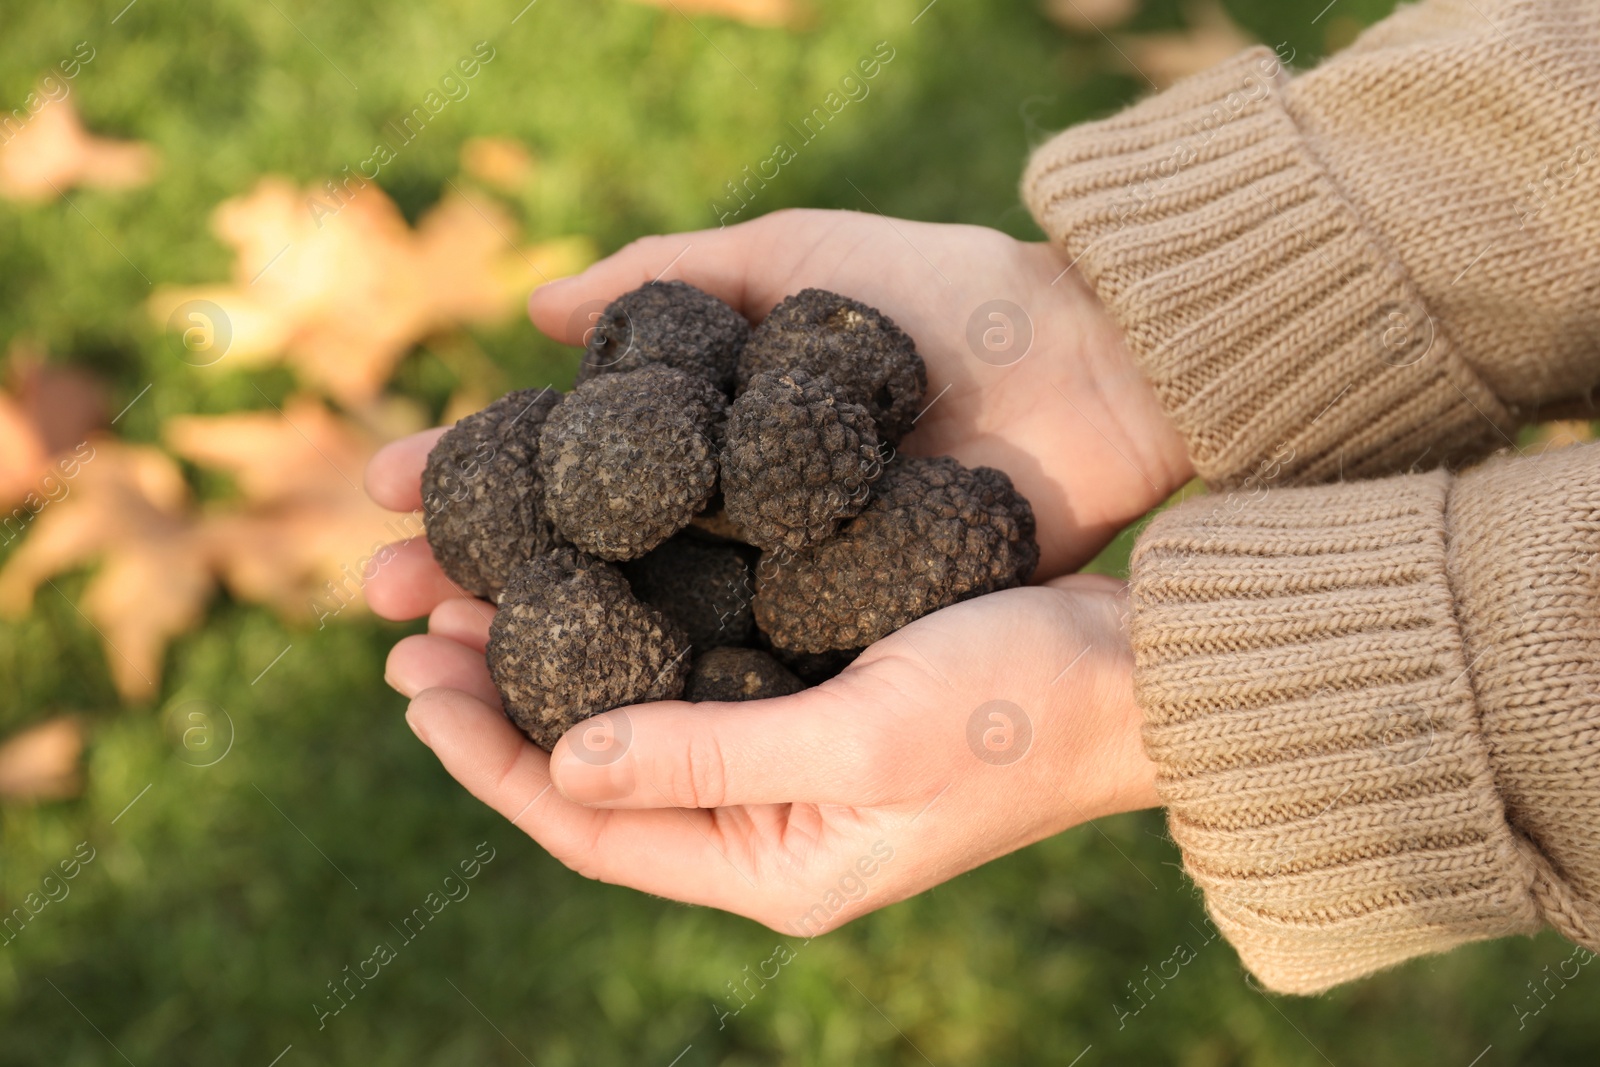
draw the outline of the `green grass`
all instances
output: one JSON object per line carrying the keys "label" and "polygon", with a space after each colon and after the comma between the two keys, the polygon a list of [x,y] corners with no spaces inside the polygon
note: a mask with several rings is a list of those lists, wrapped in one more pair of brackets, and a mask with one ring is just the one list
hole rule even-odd
{"label": "green grass", "polygon": [[[1063,1064],[1185,1064],[1471,1064],[1559,1063],[1595,1061],[1589,971],[1519,1028],[1530,982],[1570,951],[1554,937],[1472,946],[1312,1000],[1268,999],[1250,986],[1227,945],[1213,941],[1158,814],[1113,819],[1060,836],[808,944],[726,1024],[727,985],[772,956],[781,938],[751,922],[580,880],[462,792],[404,727],[401,700],[379,682],[386,648],[409,628],[345,619],[323,631],[287,627],[263,610],[218,600],[203,629],[174,643],[159,702],[124,708],[113,693],[96,636],[68,604],[84,587],[81,573],[45,590],[33,617],[0,626],[0,734],[65,710],[90,723],[86,794],[72,802],[0,806],[0,903],[9,909],[84,841],[96,856],[0,956],[0,1064],[272,1064],[374,1064],[818,1064]],[[468,135],[514,135],[540,152],[541,179],[513,205],[534,237],[589,233],[608,250],[642,233],[714,225],[712,199],[882,39],[896,50],[866,99],[851,106],[764,191],[755,211],[804,204],[882,211],[1037,235],[1015,192],[1027,149],[1054,128],[1111,111],[1141,90],[1097,35],[1068,36],[1041,19],[1030,0],[942,1],[910,25],[925,0],[821,1],[800,32],[765,31],[618,1],[542,0],[509,25],[522,3],[139,2],[110,24],[120,5],[38,4],[6,12],[0,40],[0,103],[20,102],[36,76],[87,38],[98,54],[74,82],[74,99],[97,131],[153,141],[166,158],[162,177],[147,189],[29,207],[0,202],[0,338],[27,336],[98,370],[121,403],[154,384],[117,427],[130,440],[156,441],[165,417],[263,406],[293,388],[287,373],[192,369],[177,360],[142,308],[151,286],[223,278],[229,259],[206,228],[210,207],[270,172],[315,180],[366,157],[377,128],[412,105],[480,39],[497,49],[471,90],[383,172],[382,185],[412,218],[438,197]],[[346,966],[360,962],[483,841],[495,853],[462,902],[451,904],[322,1030],[312,1005]],[[563,380],[575,361],[521,324],[475,335],[512,387]],[[1325,45],[1312,5],[1253,0],[1234,9],[1267,41],[1290,40],[1304,62]],[[233,748],[210,768],[187,765],[174,739],[189,700],[225,709]],[[457,379],[448,344],[409,357],[396,387],[439,409]],[[1183,941],[1199,953],[1134,1017],[1129,991]],[[1346,0],[1323,24],[1380,16],[1387,4]],[[1177,5],[1161,0],[1140,16],[1148,27],[1177,25]],[[1113,572],[1125,561],[1125,544],[1101,560]]]}

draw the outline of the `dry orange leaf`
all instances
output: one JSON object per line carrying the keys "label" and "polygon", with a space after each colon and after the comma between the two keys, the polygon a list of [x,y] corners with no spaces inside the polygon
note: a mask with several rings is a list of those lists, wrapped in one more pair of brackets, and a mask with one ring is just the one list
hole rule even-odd
{"label": "dry orange leaf", "polygon": [[1078,32],[1093,32],[1117,26],[1131,18],[1139,9],[1139,0],[1044,0],[1043,8],[1045,16],[1064,28]]}
{"label": "dry orange leaf", "polygon": [[345,602],[360,603],[357,593],[374,552],[398,537],[393,514],[372,503],[360,486],[366,460],[388,439],[418,430],[427,422],[421,410],[377,412],[367,422],[384,427],[381,434],[340,417],[314,398],[300,397],[289,400],[281,411],[173,418],[166,426],[166,440],[177,453],[195,463],[228,472],[234,477],[246,505],[209,512],[203,521],[203,533],[210,555],[231,592],[240,599],[267,604],[282,614],[300,621],[343,609]]}
{"label": "dry orange leaf", "polygon": [[792,23],[798,15],[797,5],[791,0],[638,0],[653,6],[676,10],[685,15],[708,14],[759,26],[782,26]]}
{"label": "dry orange leaf", "polygon": [[101,564],[76,607],[94,625],[104,640],[113,680],[125,700],[152,700],[157,696],[163,653],[170,638],[198,624],[214,587],[210,553],[191,512],[189,491],[176,464],[160,450],[97,438],[75,472],[70,495],[47,504],[33,520],[29,535],[0,572],[0,612],[16,618],[28,611],[39,588],[56,575],[98,559]]}
{"label": "dry orange leaf", "polygon": [[264,604],[295,620],[321,619],[364,604],[359,594],[385,544],[420,531],[398,526],[393,515],[370,502],[359,483],[367,460],[385,441],[422,428],[426,420],[422,410],[401,400],[365,411],[361,421],[337,415],[318,400],[299,396],[277,411],[174,418],[165,429],[172,449],[194,463],[230,473],[243,498],[198,514],[177,464],[159,449],[97,437],[74,473],[70,495],[48,503],[33,517],[28,535],[0,573],[0,612],[15,617],[29,610],[37,593],[58,573],[99,561],[78,607],[102,636],[116,689],[130,703],[157,697],[165,648],[172,638],[197,626],[220,578],[236,598]]}
{"label": "dry orange leaf", "polygon": [[16,799],[57,799],[77,795],[83,786],[78,764],[84,744],[83,728],[74,716],[61,716],[28,728],[0,743],[0,796]]}
{"label": "dry orange leaf", "polygon": [[249,195],[223,202],[213,215],[214,230],[235,251],[234,284],[162,290],[151,299],[152,315],[180,331],[194,329],[201,344],[192,361],[200,365],[225,359],[247,365],[285,360],[303,379],[352,408],[374,398],[408,349],[425,335],[467,323],[490,323],[511,315],[534,284],[579,270],[594,258],[593,244],[585,238],[559,239],[527,248],[516,247],[516,222],[497,204],[453,191],[421,219],[414,232],[382,190],[370,183],[340,199],[317,187],[302,190],[282,179],[266,178]]}
{"label": "dry orange leaf", "polygon": [[31,116],[20,130],[0,147],[0,195],[19,200],[44,201],[59,195],[72,186],[84,185],[115,189],[144,185],[154,175],[158,161],[154,149],[140,142],[97,138],[85,130],[70,99],[60,99],[48,104]]}
{"label": "dry orange leaf", "polygon": [[514,139],[494,137],[476,137],[466,140],[460,151],[460,164],[464,174],[508,193],[518,193],[532,180],[537,168],[536,160],[528,148]]}
{"label": "dry orange leaf", "polygon": [[1217,0],[1201,0],[1186,5],[1185,12],[1190,28],[1180,32],[1118,36],[1119,47],[1136,72],[1147,78],[1160,90],[1188,76],[1213,67],[1258,43],[1239,28]]}
{"label": "dry orange leaf", "polygon": [[1547,423],[1538,427],[1533,435],[1535,443],[1542,445],[1541,451],[1567,447],[1595,440],[1594,424],[1586,420],[1561,420]]}
{"label": "dry orange leaf", "polygon": [[70,368],[46,366],[40,352],[17,342],[8,353],[8,384],[0,393],[0,506],[7,507],[26,501],[31,506],[59,491],[60,472],[51,461],[81,442],[105,420],[104,390],[90,374]]}

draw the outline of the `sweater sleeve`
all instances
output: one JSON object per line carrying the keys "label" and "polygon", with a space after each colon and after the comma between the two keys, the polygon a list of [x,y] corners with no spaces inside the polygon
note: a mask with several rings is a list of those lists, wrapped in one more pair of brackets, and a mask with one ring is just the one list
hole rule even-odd
{"label": "sweater sleeve", "polygon": [[1463,942],[1552,928],[1600,952],[1600,444],[1490,462],[1458,476],[1436,471],[1367,482],[1204,496],[1156,517],[1135,549],[1132,577],[1136,693],[1174,837],[1213,917],[1248,966],[1270,989],[1307,994]]}
{"label": "sweater sleeve", "polygon": [[1123,328],[1136,358],[1187,441],[1197,471],[1214,486],[1259,481],[1264,464],[1286,485],[1385,474],[1479,456],[1508,443],[1519,423],[1551,414],[1593,414],[1591,393],[1600,382],[1600,6],[1589,0],[1429,0],[1400,10],[1341,53],[1308,73],[1291,76],[1273,50],[1256,48],[1107,119],[1069,129],[1036,151],[1024,180],[1024,197],[1041,225],[1088,279]]}

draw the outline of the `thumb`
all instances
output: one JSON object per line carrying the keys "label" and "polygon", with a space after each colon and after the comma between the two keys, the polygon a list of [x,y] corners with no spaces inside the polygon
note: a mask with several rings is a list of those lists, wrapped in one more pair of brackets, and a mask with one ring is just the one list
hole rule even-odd
{"label": "thumb", "polygon": [[898,759],[880,739],[890,735],[857,709],[845,707],[829,686],[821,686],[783,697],[739,703],[660,702],[619,709],[582,721],[561,738],[551,755],[550,774],[557,789],[571,800],[588,805],[617,808],[700,808],[796,802],[861,804],[888,792]]}
{"label": "thumb", "polygon": [[774,230],[781,223],[768,217],[724,228],[640,238],[578,274],[540,286],[531,294],[527,308],[534,325],[549,337],[566,344],[583,345],[603,308],[622,294],[654,280],[682,280],[721,299],[750,319],[761,319],[777,300],[768,296],[771,287],[754,283],[752,269],[772,260]]}

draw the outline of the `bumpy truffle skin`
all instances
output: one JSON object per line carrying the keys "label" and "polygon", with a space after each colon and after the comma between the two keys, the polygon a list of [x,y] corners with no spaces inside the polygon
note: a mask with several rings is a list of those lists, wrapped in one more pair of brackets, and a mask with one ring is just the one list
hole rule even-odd
{"label": "bumpy truffle skin", "polygon": [[757,649],[743,648],[714,648],[696,658],[683,691],[683,699],[691,701],[746,701],[789,695],[804,688],[802,681],[770,655]]}
{"label": "bumpy truffle skin", "polygon": [[736,363],[751,331],[748,323],[738,312],[717,298],[681,281],[651,282],[620,297],[607,307],[593,328],[577,377],[578,384],[604,374],[631,371],[656,362],[671,366],[707,380],[726,393],[732,385]]}
{"label": "bumpy truffle skin", "polygon": [[637,558],[667,539],[706,506],[715,491],[726,399],[709,383],[664,365],[650,365],[632,372],[602,375],[579,386],[549,416],[540,435],[538,466],[544,485],[546,513],[557,531],[570,542],[595,555],[613,561]]}
{"label": "bumpy truffle skin", "polygon": [[948,456],[934,459],[898,459],[888,465],[866,509],[842,528],[837,537],[777,566],[759,565],[754,609],[757,623],[777,648],[805,653],[865,646],[927,614],[961,600],[1021,584],[1038,563],[1032,508],[1001,471],[985,467],[966,469]]}
{"label": "bumpy truffle skin", "polygon": [[496,599],[517,566],[561,543],[545,514],[542,481],[535,464],[541,427],[563,397],[558,391],[547,389],[511,392],[483,410],[458,421],[437,443],[428,456],[422,478],[425,529],[433,554],[447,576],[471,595]]}
{"label": "bumpy truffle skin", "polygon": [[490,674],[500,693],[507,716],[537,744],[548,751],[572,725],[600,712],[644,701],[678,698],[689,670],[689,643],[679,627],[659,612],[637,601],[617,568],[567,547],[537,558],[519,569],[507,586],[491,628],[486,655]]}
{"label": "bumpy truffle skin", "polygon": [[855,300],[819,289],[806,289],[780,302],[752,333],[737,365],[736,388],[743,393],[757,373],[802,370],[831,378],[846,400],[866,406],[877,425],[880,438],[894,444],[909,431],[919,412],[926,385],[926,369],[910,338],[885,315]]}
{"label": "bumpy truffle skin", "polygon": [[800,551],[831,536],[841,521],[859,513],[866,506],[872,482],[883,472],[874,420],[864,407],[842,399],[830,378],[798,369],[786,373],[758,372],[729,409],[725,444],[721,456],[723,494],[727,518],[743,531],[750,542],[762,549]]}
{"label": "bumpy truffle skin", "polygon": [[741,645],[749,641],[755,631],[751,605],[755,588],[748,547],[715,543],[685,533],[673,537],[639,559],[620,565],[636,596],[680,624],[697,652],[720,646]]}

